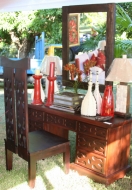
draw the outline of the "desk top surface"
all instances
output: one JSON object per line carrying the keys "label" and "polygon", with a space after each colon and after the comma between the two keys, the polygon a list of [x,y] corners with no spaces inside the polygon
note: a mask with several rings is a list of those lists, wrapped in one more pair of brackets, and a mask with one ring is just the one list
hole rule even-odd
{"label": "desk top surface", "polygon": [[102,121],[98,121],[97,122],[96,117],[93,117],[83,116],[79,114],[67,112],[53,109],[53,108],[46,107],[45,105],[36,105],[28,104],[28,107],[31,109],[40,111],[45,112],[45,113],[54,115],[58,117],[64,117],[62,118],[78,121],[85,123],[87,123],[93,125],[99,126],[105,128],[118,127],[116,126],[123,125],[129,123],[131,123],[132,122],[132,118],[126,119],[119,117],[115,116],[111,119],[107,121],[103,122]]}

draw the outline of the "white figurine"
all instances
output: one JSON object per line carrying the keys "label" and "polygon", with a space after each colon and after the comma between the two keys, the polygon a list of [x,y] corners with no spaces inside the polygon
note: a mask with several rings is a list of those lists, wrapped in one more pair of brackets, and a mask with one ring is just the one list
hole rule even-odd
{"label": "white figurine", "polygon": [[95,88],[94,93],[93,93],[96,101],[97,107],[97,112],[95,113],[100,114],[101,113],[101,109],[102,99],[101,95],[99,91],[99,85],[98,76],[98,72],[97,70],[96,79]]}
{"label": "white figurine", "polygon": [[90,116],[96,116],[96,102],[92,92],[92,73],[90,70],[90,78],[88,88],[88,90],[82,102],[81,107],[81,115]]}

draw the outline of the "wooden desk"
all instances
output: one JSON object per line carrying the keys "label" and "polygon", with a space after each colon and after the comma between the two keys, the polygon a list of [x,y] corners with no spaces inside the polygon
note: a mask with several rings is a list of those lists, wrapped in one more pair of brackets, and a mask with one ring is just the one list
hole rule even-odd
{"label": "wooden desk", "polygon": [[120,178],[123,178],[126,173],[131,170],[130,165],[128,165],[128,160],[130,152],[130,145],[131,127],[132,119],[126,120],[122,118],[114,118],[110,120],[110,124],[105,123],[96,121],[94,117],[84,117],[80,115],[65,112],[56,110],[42,106],[29,105],[29,123],[30,131],[40,129],[44,129],[58,135],[68,138],[68,131],[70,130],[76,132],[77,135],[76,140],[76,155],[75,162],[71,164],[71,169],[78,171],[81,175],[86,175],[96,181],[107,185],[111,183]]}

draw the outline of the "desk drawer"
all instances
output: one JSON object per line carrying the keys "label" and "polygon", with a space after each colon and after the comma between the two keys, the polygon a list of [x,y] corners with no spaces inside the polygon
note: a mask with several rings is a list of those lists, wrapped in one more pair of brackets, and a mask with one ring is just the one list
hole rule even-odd
{"label": "desk drawer", "polygon": [[78,132],[81,133],[86,134],[92,136],[96,137],[94,138],[98,137],[98,138],[106,140],[107,138],[107,129],[102,128],[100,127],[85,123],[81,122],[78,122]]}
{"label": "desk drawer", "polygon": [[93,152],[99,154],[103,156],[106,156],[106,152],[107,142],[103,140],[94,138],[95,137],[91,137],[87,135],[77,134],[77,150],[78,148],[83,149],[87,151]]}
{"label": "desk drawer", "polygon": [[77,130],[77,125],[75,120],[66,119],[57,115],[56,115],[45,113],[45,121],[48,123],[52,123],[56,125],[60,125],[58,126],[63,127],[67,129],[68,130],[78,131]]}
{"label": "desk drawer", "polygon": [[92,170],[102,174],[105,174],[105,166],[106,158],[104,158],[96,154],[89,152],[88,152],[84,150],[77,150],[77,154],[76,158],[75,163],[84,167]]}

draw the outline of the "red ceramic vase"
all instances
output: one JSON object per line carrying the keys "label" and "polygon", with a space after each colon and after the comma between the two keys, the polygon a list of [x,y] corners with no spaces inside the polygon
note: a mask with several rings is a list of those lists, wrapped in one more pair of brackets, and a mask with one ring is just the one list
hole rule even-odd
{"label": "red ceramic vase", "polygon": [[114,116],[114,98],[112,88],[112,86],[108,85],[106,85],[104,93],[102,100],[101,111],[101,116]]}

